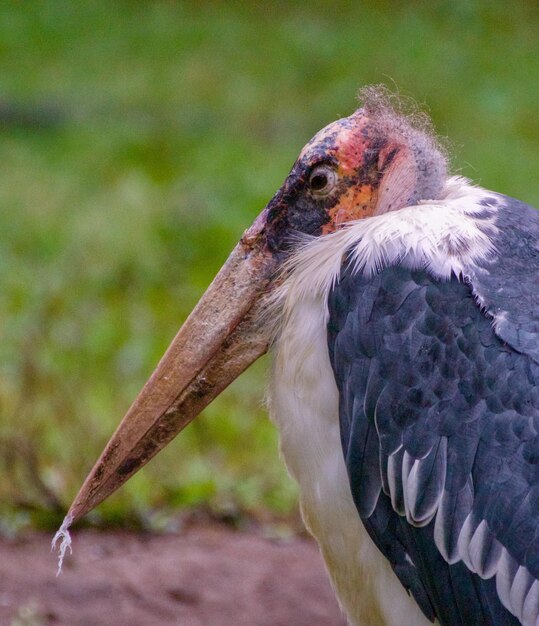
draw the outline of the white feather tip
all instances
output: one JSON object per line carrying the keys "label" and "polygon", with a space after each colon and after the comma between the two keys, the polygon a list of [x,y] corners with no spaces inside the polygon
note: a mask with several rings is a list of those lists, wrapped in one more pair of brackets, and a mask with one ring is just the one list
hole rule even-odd
{"label": "white feather tip", "polygon": [[[58,550],[58,567],[56,576],[59,576],[62,570],[63,563],[67,550],[72,555],[72,542],[69,529],[73,520],[72,516],[68,514],[64,519],[59,529],[54,536],[51,543],[51,550],[53,551]],[[59,546],[57,547],[58,542],[60,542]]]}

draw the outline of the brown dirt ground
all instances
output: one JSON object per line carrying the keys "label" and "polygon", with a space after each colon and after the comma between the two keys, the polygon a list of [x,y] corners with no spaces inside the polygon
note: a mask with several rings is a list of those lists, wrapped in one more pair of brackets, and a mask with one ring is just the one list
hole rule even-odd
{"label": "brown dirt ground", "polygon": [[285,540],[271,540],[254,531],[238,532],[219,526],[196,526],[176,535],[159,535],[113,532],[78,531],[73,534],[73,556],[67,557],[61,577],[55,578],[56,556],[50,552],[50,535],[32,534],[11,541],[0,539],[0,624],[12,626],[94,626],[98,625],[131,626],[175,625],[190,626],[346,626],[329,584],[316,545],[308,539],[295,537]]}

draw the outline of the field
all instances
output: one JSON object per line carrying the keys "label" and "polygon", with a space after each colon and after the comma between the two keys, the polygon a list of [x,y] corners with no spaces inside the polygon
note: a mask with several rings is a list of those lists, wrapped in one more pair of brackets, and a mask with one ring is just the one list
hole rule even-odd
{"label": "field", "polygon": [[[478,2],[335,2],[228,3],[60,1],[5,3],[0,8],[0,159],[0,531],[8,536],[28,527],[50,529],[56,525],[99,452],[176,331],[241,234],[282,182],[301,147],[322,125],[353,110],[359,85],[382,82],[428,109],[439,132],[449,138],[455,170],[491,188],[539,206],[539,65],[537,53],[539,10],[534,3]],[[179,510],[202,509],[237,526],[245,515],[263,521],[295,517],[296,492],[278,458],[276,434],[263,409],[265,358],[238,381],[150,465],[88,519],[91,524],[173,531]]]}

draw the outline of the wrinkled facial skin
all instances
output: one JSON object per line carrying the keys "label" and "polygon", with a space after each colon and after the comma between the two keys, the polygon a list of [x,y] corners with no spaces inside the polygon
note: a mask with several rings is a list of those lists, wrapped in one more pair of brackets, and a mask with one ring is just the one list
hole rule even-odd
{"label": "wrinkled facial skin", "polygon": [[[332,232],[345,222],[364,218],[373,214],[381,176],[392,158],[391,152],[384,160],[384,167],[380,168],[380,155],[385,147],[385,142],[374,129],[368,118],[360,110],[351,116],[337,121],[323,129],[305,146],[280,190],[276,194],[267,207],[267,243],[271,250],[278,251],[285,250],[290,247],[294,234],[300,233],[315,236]],[[325,179],[328,183],[325,188],[320,188]]]}

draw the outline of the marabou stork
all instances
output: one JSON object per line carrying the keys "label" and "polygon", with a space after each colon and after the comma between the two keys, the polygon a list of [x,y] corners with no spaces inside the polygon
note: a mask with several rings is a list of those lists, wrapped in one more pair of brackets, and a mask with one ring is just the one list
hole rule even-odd
{"label": "marabou stork", "polygon": [[353,624],[415,626],[437,620],[442,625],[539,625],[539,212],[521,202],[471,184],[467,179],[447,175],[447,159],[428,125],[397,112],[379,89],[371,88],[363,92],[363,107],[323,129],[304,147],[285,182],[245,234],[172,343],[87,478],[58,533],[64,551],[69,542],[68,526],[92,509],[157,453],[244,369],[271,347],[273,359],[269,397],[270,414],[279,427],[283,459],[299,484],[303,521],[318,541],[340,603]]}

